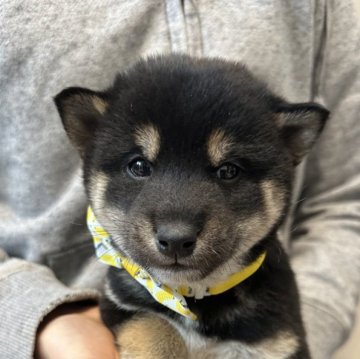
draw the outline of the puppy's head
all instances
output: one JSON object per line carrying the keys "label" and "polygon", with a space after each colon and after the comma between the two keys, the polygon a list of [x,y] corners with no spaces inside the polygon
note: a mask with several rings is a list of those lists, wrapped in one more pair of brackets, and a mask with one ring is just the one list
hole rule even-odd
{"label": "puppy's head", "polygon": [[274,95],[242,66],[216,59],[197,60],[184,56],[167,56],[141,61],[125,73],[118,75],[113,87],[103,92],[96,92],[80,88],[69,88],[60,93],[55,100],[69,138],[78,149],[84,161],[84,176],[87,193],[92,207],[100,222],[111,235],[115,246],[124,254],[145,268],[160,280],[187,283],[201,279],[233,262],[245,258],[251,248],[263,239],[278,226],[287,207],[294,168],[310,149],[321,131],[328,114],[327,110],[314,103],[290,104]]}

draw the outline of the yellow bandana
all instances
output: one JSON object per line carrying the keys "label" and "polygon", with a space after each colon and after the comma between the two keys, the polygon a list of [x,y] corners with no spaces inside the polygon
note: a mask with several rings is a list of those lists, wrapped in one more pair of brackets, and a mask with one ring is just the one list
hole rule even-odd
{"label": "yellow bandana", "polygon": [[[196,315],[189,310],[184,296],[190,297],[192,292],[191,287],[185,287],[171,288],[164,284],[159,283],[151,277],[151,275],[141,267],[124,256],[112,247],[110,236],[98,222],[90,206],[87,213],[87,221],[88,227],[92,235],[96,253],[99,260],[105,264],[124,269],[138,282],[145,287],[157,302],[180,314],[193,320],[197,319]],[[239,284],[257,271],[262,264],[267,254],[264,251],[256,260],[240,271],[230,276],[224,281],[214,286],[207,289],[205,295],[216,295],[224,292]]]}

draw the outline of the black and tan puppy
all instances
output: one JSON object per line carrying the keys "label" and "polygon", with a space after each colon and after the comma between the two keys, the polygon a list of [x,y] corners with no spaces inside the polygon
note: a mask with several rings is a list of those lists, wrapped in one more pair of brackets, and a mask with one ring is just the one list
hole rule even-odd
{"label": "black and tan puppy", "polygon": [[[99,221],[110,234],[114,248],[143,268],[158,282],[173,288],[188,286],[192,288],[194,297],[186,298],[187,304],[198,320],[186,318],[155,301],[148,291],[123,270],[110,267],[107,280],[107,298],[103,303],[103,319],[117,334],[122,358],[303,358],[309,358],[300,312],[297,288],[288,260],[275,234],[287,211],[295,167],[310,149],[324,126],[329,111],[314,103],[290,104],[272,93],[243,66],[217,59],[195,59],[185,56],[172,55],[147,59],[139,62],[127,71],[118,75],[113,87],[101,93],[79,88],[67,88],[55,98],[65,129],[84,160],[84,180],[90,204]],[[217,295],[204,295],[208,289],[254,262],[263,253],[267,253],[264,262],[249,278]]]}

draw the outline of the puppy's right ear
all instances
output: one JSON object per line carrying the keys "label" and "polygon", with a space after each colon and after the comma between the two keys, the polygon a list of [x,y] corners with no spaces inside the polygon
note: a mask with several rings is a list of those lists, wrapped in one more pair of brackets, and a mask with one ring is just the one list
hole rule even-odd
{"label": "puppy's right ear", "polygon": [[72,87],[64,90],[57,95],[54,100],[63,123],[63,125],[71,141],[78,150],[82,158],[87,148],[91,143],[98,125],[107,109],[108,103],[106,96],[104,93],[92,91],[88,89]]}
{"label": "puppy's right ear", "polygon": [[281,136],[292,158],[294,165],[298,165],[306,154],[309,152],[322,131],[330,112],[322,106],[316,103],[302,103],[296,104],[284,103],[277,109],[276,119],[275,121],[280,131]]}

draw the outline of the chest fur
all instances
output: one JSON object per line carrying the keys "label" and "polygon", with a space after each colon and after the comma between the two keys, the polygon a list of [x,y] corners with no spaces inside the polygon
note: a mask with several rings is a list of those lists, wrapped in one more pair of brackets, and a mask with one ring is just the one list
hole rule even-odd
{"label": "chest fur", "polygon": [[176,329],[184,341],[188,352],[188,359],[277,359],[284,359],[289,358],[298,350],[298,341],[296,337],[290,333],[285,331],[280,332],[271,337],[252,344],[232,340],[226,341],[221,341],[203,336],[196,330],[197,324],[186,318],[181,323],[166,318]]}

